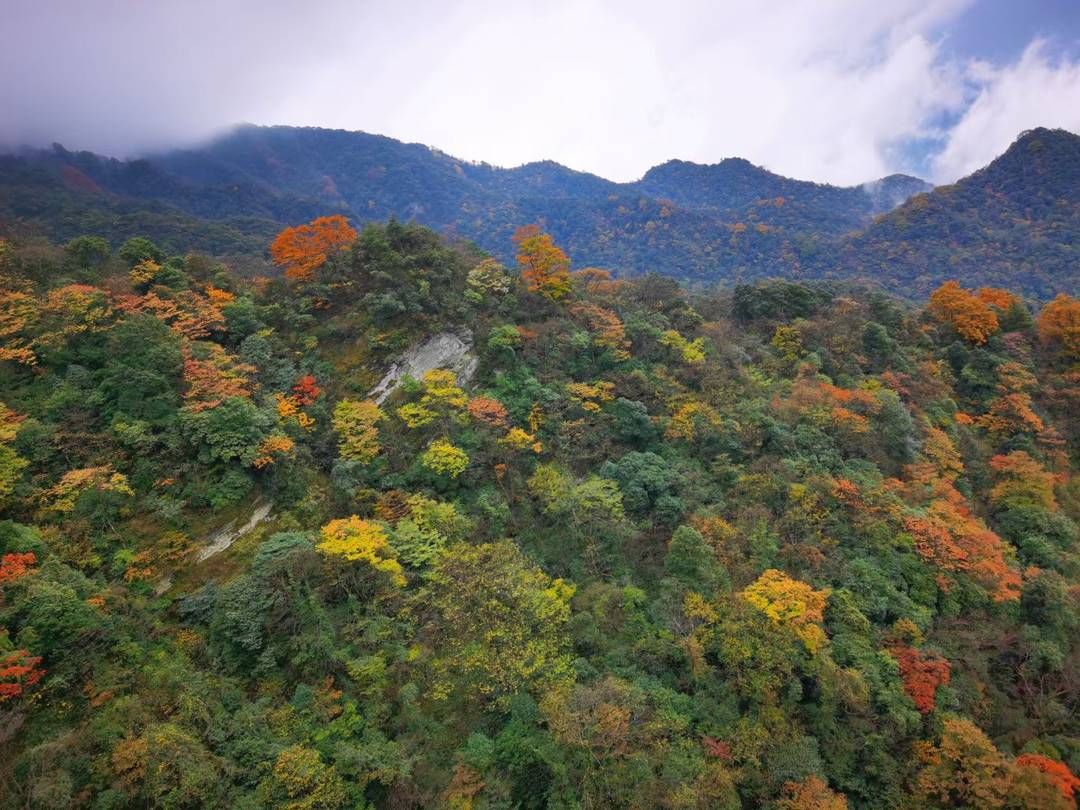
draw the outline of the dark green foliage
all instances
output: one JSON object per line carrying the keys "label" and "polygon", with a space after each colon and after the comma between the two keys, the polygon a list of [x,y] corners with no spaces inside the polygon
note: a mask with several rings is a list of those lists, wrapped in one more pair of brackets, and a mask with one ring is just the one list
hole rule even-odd
{"label": "dark green foliage", "polygon": [[[276,230],[323,215],[345,213],[355,224],[398,217],[469,239],[512,264],[511,234],[520,223],[542,222],[580,266],[608,267],[628,275],[660,271],[697,283],[736,283],[779,276],[866,279],[907,297],[921,298],[949,277],[970,285],[1012,287],[1041,298],[1076,289],[1080,138],[1062,130],[1027,131],[990,166],[955,184],[934,189],[919,179],[896,175],[845,189],[784,178],[736,158],[709,167],[675,160],[649,170],[639,182],[618,184],[545,161],[508,170],[460,161],[433,149],[364,133],[306,128],[243,126],[202,147],[126,162],[56,148],[25,157],[0,157],[0,218],[36,225],[54,239],[66,240],[84,233],[104,233],[115,245],[134,227],[170,250],[197,248],[220,254],[259,253]],[[385,288],[369,298],[372,313],[385,320],[408,314],[419,304]],[[147,252],[120,250],[122,259]],[[1023,322],[1019,311],[1008,322]]]}
{"label": "dark green foliage", "polygon": [[[729,292],[689,292],[662,275],[576,287],[562,304],[536,298],[513,276],[493,294],[470,295],[466,278],[484,254],[412,223],[372,225],[305,283],[252,277],[165,240],[171,259],[133,239],[116,257],[91,236],[60,249],[14,237],[0,260],[15,322],[28,295],[37,308],[3,338],[34,347],[34,366],[0,360],[0,462],[9,473],[0,505],[0,663],[1,672],[0,731],[0,807],[792,807],[789,797],[845,798],[851,809],[922,807],[926,758],[957,715],[977,724],[998,749],[1010,802],[1053,807],[1017,756],[1030,751],[1077,766],[1078,506],[1074,375],[1018,310],[980,347],[958,340],[925,310],[841,283],[748,282]],[[217,202],[173,185],[154,162],[124,164],[64,154],[89,180],[221,215],[237,194],[276,216],[290,205],[240,181],[260,169],[249,147],[271,143],[297,171],[280,181],[317,197],[309,139],[339,147],[353,135],[253,130],[217,145],[238,162],[216,166]],[[682,205],[774,209],[751,200],[757,181],[779,184],[785,218],[853,199],[844,190],[791,186],[738,163],[707,170],[669,165],[646,182],[684,181]],[[472,342],[476,370],[456,381],[413,367],[376,410],[363,400],[404,351],[447,331]],[[464,198],[449,196],[427,169],[460,176],[447,157],[409,148],[410,178],[395,168],[399,145],[374,139],[381,163],[343,154],[334,172],[383,167],[440,216],[459,216]],[[494,196],[535,184],[571,211],[609,186],[543,164],[511,171],[461,166],[464,178]],[[1011,385],[1044,427],[999,425],[985,416]],[[436,441],[469,458],[456,478],[427,469],[421,460]],[[133,285],[128,263],[155,255],[163,267],[152,284]],[[357,431],[333,415],[343,400],[352,401]],[[371,452],[342,456],[345,437]],[[1006,477],[1013,461],[1031,480]],[[85,301],[105,302],[88,319]],[[725,192],[712,177],[739,181]]]}
{"label": "dark green foliage", "polygon": [[138,236],[129,238],[120,248],[117,253],[118,257],[131,267],[145,260],[149,260],[160,263],[164,260],[164,253],[151,241],[147,237]]}

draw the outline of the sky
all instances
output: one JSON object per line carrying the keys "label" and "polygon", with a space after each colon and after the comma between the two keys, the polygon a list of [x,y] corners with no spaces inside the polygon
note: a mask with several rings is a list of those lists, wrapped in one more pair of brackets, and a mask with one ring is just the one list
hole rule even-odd
{"label": "sky", "polygon": [[652,166],[673,158],[709,163],[736,155],[790,177],[849,185],[901,171],[946,184],[986,164],[1029,127],[1059,127],[1080,133],[1080,0],[551,0],[396,0],[392,2],[260,0],[4,0],[4,44],[0,51],[0,146],[59,144],[120,157],[198,143],[240,122],[330,127],[371,132],[432,146],[460,158],[510,166],[547,158],[618,181],[635,180]]}

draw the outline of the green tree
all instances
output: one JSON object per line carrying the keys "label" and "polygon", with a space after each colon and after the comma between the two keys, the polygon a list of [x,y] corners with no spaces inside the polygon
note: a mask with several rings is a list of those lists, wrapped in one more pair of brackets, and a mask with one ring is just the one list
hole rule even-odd
{"label": "green tree", "polygon": [[549,578],[509,540],[479,545],[456,544],[447,548],[434,567],[425,600],[436,614],[424,630],[430,642],[432,680],[429,697],[469,702],[476,699],[504,709],[519,690],[541,690],[573,679],[566,626],[570,618],[570,600],[575,588],[562,580]]}

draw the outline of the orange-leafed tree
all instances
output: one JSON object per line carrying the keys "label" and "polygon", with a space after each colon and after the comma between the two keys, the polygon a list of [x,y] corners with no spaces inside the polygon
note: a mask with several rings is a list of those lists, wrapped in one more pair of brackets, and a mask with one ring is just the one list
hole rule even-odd
{"label": "orange-leafed tree", "polygon": [[990,287],[981,287],[976,291],[975,295],[982,301],[988,305],[1004,313],[1011,307],[1020,302],[1019,298],[1011,292],[1000,288]]}
{"label": "orange-leafed tree", "polygon": [[513,237],[513,241],[517,248],[517,260],[529,292],[540,294],[554,301],[564,298],[572,288],[572,281],[569,273],[570,261],[566,254],[555,245],[551,235],[541,232],[537,225],[529,225],[518,228]]}
{"label": "orange-leafed tree", "polygon": [[24,292],[0,290],[0,361],[8,360],[27,365],[36,365],[37,357],[30,344],[28,333],[30,328],[38,320],[40,304],[34,297]]}
{"label": "orange-leafed tree", "polygon": [[982,730],[970,721],[959,717],[949,717],[944,720],[939,744],[921,743],[915,752],[924,765],[915,780],[916,796],[927,803],[921,806],[1002,808],[1008,790],[1009,764]]}
{"label": "orange-leafed tree", "polygon": [[183,368],[183,378],[186,388],[184,392],[185,406],[194,413],[215,408],[231,397],[251,398],[252,394],[250,376],[256,371],[255,367],[241,362],[214,343],[201,343],[196,348],[204,356],[195,358],[192,353],[192,346],[185,347],[185,358]]}
{"label": "orange-leafed tree", "polygon": [[315,270],[324,265],[330,256],[353,242],[358,235],[344,216],[334,215],[315,219],[306,224],[283,229],[275,238],[270,247],[271,258],[275,264],[284,267],[286,278],[297,281],[309,281],[313,279]]}
{"label": "orange-leafed tree", "polygon": [[1017,757],[1015,764],[1018,769],[1029,768],[1039,771],[1046,775],[1065,800],[1073,801],[1075,792],[1080,791],[1080,779],[1073,775],[1068,766],[1063,763],[1040,754],[1027,753]]}
{"label": "orange-leafed tree", "polygon": [[1009,546],[974,514],[961,493],[947,481],[941,480],[935,486],[935,496],[922,515],[907,515],[902,523],[913,540],[916,552],[925,560],[945,572],[965,573],[986,587],[995,601],[1003,602],[1018,599],[1020,595],[1020,575],[1009,565]]}
{"label": "orange-leafed tree", "polygon": [[988,412],[977,419],[976,424],[994,434],[1000,436],[1022,433],[1040,433],[1044,428],[1044,422],[1033,409],[1031,396],[1024,392],[1015,392],[1002,395],[990,403]]}
{"label": "orange-leafed tree", "polygon": [[997,316],[989,304],[977,295],[963,288],[955,281],[948,281],[932,293],[928,306],[929,312],[940,321],[952,327],[964,339],[975,344],[983,344],[999,327]]}
{"label": "orange-leafed tree", "polygon": [[847,810],[848,804],[845,796],[830,789],[824,781],[815,775],[811,775],[798,782],[786,782],[783,788],[783,795],[775,804],[776,810]]}
{"label": "orange-leafed tree", "polygon": [[571,273],[575,286],[583,290],[590,295],[609,295],[616,292],[625,286],[625,282],[614,279],[610,271],[594,267],[587,267]]}
{"label": "orange-leafed tree", "polygon": [[1037,327],[1040,338],[1044,343],[1055,347],[1069,360],[1080,360],[1080,300],[1062,293],[1041,309],[1037,321]]}
{"label": "orange-leafed tree", "polygon": [[493,427],[507,427],[509,423],[508,412],[504,405],[497,400],[489,397],[478,396],[469,400],[467,407],[470,417]]}
{"label": "orange-leafed tree", "polygon": [[582,321],[593,336],[593,341],[598,347],[611,350],[613,357],[618,360],[630,359],[630,342],[626,335],[624,324],[614,311],[587,302],[572,307],[571,314]]}
{"label": "orange-leafed tree", "polygon": [[996,455],[990,459],[989,466],[994,473],[995,481],[989,496],[992,504],[999,508],[1034,507],[1052,511],[1058,509],[1054,490],[1055,484],[1055,475],[1046,470],[1042,464],[1025,451],[1015,450],[1006,455]]}
{"label": "orange-leafed tree", "polygon": [[15,581],[30,573],[37,562],[36,556],[34,552],[14,553],[4,554],[0,559],[0,585]]}

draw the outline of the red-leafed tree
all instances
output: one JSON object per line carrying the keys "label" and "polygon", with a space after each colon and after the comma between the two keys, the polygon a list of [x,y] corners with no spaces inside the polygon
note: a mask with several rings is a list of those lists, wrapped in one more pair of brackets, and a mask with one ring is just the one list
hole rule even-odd
{"label": "red-leafed tree", "polygon": [[35,553],[31,552],[23,553],[9,553],[0,557],[0,585],[18,580],[30,572],[37,562]]}
{"label": "red-leafed tree", "polygon": [[300,377],[294,385],[292,389],[299,406],[306,407],[314,403],[322,393],[322,389],[317,385],[316,378],[312,375],[308,374]]}
{"label": "red-leafed tree", "polygon": [[38,683],[45,674],[45,670],[40,668],[41,658],[37,656],[33,656],[25,649],[12,651],[6,654],[0,655],[0,704],[13,700],[25,694],[27,688]]}
{"label": "red-leafed tree", "polygon": [[888,651],[899,664],[901,679],[905,689],[921,713],[928,714],[933,710],[937,687],[949,684],[951,668],[948,660],[936,655],[925,655],[912,647],[904,646],[895,646]]}

